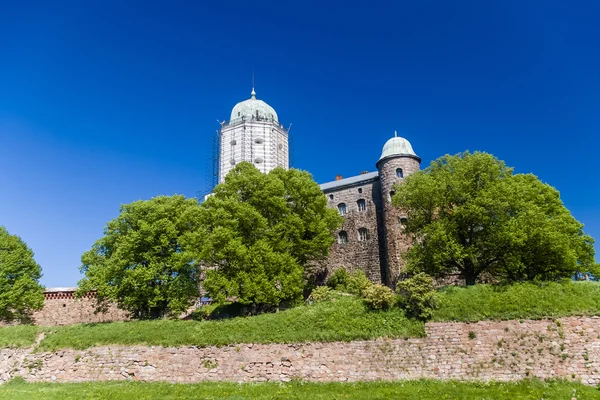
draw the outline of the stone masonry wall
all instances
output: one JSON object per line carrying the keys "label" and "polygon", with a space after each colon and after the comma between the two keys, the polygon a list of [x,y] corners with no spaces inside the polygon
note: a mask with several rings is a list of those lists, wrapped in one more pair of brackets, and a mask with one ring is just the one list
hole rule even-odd
{"label": "stone masonry wall", "polygon": [[405,177],[406,177],[420,170],[420,161],[416,158],[405,156],[397,156],[381,160],[377,163],[381,185],[385,251],[387,259],[387,267],[386,276],[389,278],[384,282],[393,288],[405,267],[405,262],[402,256],[412,245],[411,238],[404,234],[402,225],[400,219],[406,217],[406,213],[392,205],[391,200],[391,193],[394,192],[394,185],[402,183],[403,179],[396,176],[396,168],[401,168]]}
{"label": "stone masonry wall", "polygon": [[15,376],[21,376],[28,381],[47,381],[68,382],[106,380],[131,380],[181,382],[226,381],[240,382],[305,380],[310,381],[357,381],[413,379],[425,378],[471,380],[518,380],[527,377],[575,379],[591,385],[600,384],[600,317],[586,318],[571,317],[557,320],[485,322],[473,323],[426,323],[426,338],[324,343],[258,345],[250,344],[201,348],[190,346],[171,348],[136,346],[104,346],[81,351],[69,350],[35,353],[30,349],[0,349],[0,382]]}
{"label": "stone masonry wall", "polygon": [[110,305],[105,312],[96,312],[96,302],[95,298],[88,298],[76,299],[72,298],[54,299],[50,299],[46,298],[42,310],[34,312],[32,317],[36,325],[47,326],[70,325],[70,324],[89,323],[116,321],[124,321],[130,319],[128,312],[120,309],[114,305]]}
{"label": "stone masonry wall", "polygon": [[[68,290],[58,291],[46,291],[44,294],[44,301],[42,309],[31,314],[31,322],[36,325],[43,326],[56,326],[76,324],[121,321],[126,321],[131,319],[130,314],[126,311],[119,308],[114,304],[108,303],[103,312],[97,311],[97,304],[94,292],[90,293],[86,296],[82,298],[75,298],[74,294],[76,288],[68,288]],[[17,325],[17,321],[10,322],[0,321],[0,327],[10,325]]]}
{"label": "stone masonry wall", "polygon": [[[333,190],[329,190],[325,192],[328,202],[328,207],[336,209],[340,203],[346,204],[346,213],[342,227],[334,234],[336,241],[330,250],[330,254],[325,264],[330,272],[342,267],[350,271],[358,269],[363,270],[369,279],[377,283],[382,283],[381,267],[382,263],[380,249],[380,225],[377,218],[381,218],[381,206],[379,180],[358,183],[354,185]],[[367,228],[368,236],[366,241],[359,241],[359,228]],[[339,231],[347,232],[348,243],[339,243]],[[365,200],[366,210],[359,211],[357,200]]]}

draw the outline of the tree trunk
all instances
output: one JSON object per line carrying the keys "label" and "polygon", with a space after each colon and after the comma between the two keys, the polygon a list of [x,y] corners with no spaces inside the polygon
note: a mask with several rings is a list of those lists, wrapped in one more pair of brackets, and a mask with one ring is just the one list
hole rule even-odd
{"label": "tree trunk", "polygon": [[475,272],[475,268],[473,264],[470,260],[465,260],[464,265],[465,266],[464,270],[464,274],[466,285],[469,286],[475,285],[477,277],[477,273]]}
{"label": "tree trunk", "polygon": [[469,273],[471,274],[465,274],[465,277],[466,285],[469,286],[475,285],[477,276],[473,273]]}

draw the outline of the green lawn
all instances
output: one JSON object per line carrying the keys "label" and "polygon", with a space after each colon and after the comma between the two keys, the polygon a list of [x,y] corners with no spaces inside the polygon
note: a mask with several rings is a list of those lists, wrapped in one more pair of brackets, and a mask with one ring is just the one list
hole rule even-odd
{"label": "green lawn", "polygon": [[26,325],[16,326],[0,327],[0,348],[15,347],[29,347],[34,343],[37,335],[41,330],[42,328],[36,326]]}
{"label": "green lawn", "polygon": [[[65,327],[45,328],[22,326],[0,328],[0,347],[29,346],[34,343],[35,336],[42,328],[47,335],[40,345],[40,350],[52,350],[63,348],[83,349],[97,345],[112,344],[140,344],[169,346],[190,345],[204,346],[243,343],[276,343],[344,341],[367,339],[382,337],[399,338],[424,336],[424,327],[422,322],[407,319],[399,308],[388,311],[370,311],[355,297],[338,295],[335,301],[301,306],[276,313],[214,321],[182,321],[162,320],[73,325]],[[434,312],[433,321],[467,321],[472,322],[490,319],[537,319],[547,317],[553,318],[574,315],[600,315],[600,284],[584,282],[571,283],[521,284],[504,287],[500,286],[482,285],[467,288],[451,287],[441,291],[440,308]]]}
{"label": "green lawn", "polygon": [[254,399],[308,399],[312,400],[361,399],[369,400],[384,399],[445,400],[454,399],[562,399],[570,399],[574,397],[580,400],[600,398],[600,391],[596,388],[589,387],[576,383],[560,382],[523,381],[515,383],[470,383],[451,381],[446,382],[427,380],[417,381],[357,383],[356,384],[336,383],[323,384],[298,382],[286,384],[271,383],[249,384],[219,383],[185,384],[122,382],[75,383],[71,384],[11,382],[0,387],[0,399],[21,400],[39,399],[54,400],[107,399],[111,400],[130,399],[162,399],[166,400],[205,399],[226,399],[231,400]]}
{"label": "green lawn", "polygon": [[600,284],[592,282],[565,282],[567,283],[517,284],[509,286],[477,285],[470,287],[448,287],[441,291],[440,307],[434,314],[433,321],[456,321],[473,322],[490,319],[502,320],[517,319],[533,319],[562,317],[576,315],[600,315]]}
{"label": "green lawn", "polygon": [[125,322],[98,324],[86,324],[55,328],[46,328],[47,336],[41,343],[41,350],[51,350],[68,347],[78,349],[82,349],[97,345],[112,344],[140,344],[169,346],[188,345],[202,346],[241,343],[286,343],[320,341],[346,341],[366,339],[384,336],[400,338],[424,336],[424,327],[422,322],[408,320],[400,309],[395,309],[388,311],[373,312],[368,310],[358,298],[338,295],[335,301],[319,303],[310,306],[306,305],[275,313],[213,321],[180,321],[166,320]]}

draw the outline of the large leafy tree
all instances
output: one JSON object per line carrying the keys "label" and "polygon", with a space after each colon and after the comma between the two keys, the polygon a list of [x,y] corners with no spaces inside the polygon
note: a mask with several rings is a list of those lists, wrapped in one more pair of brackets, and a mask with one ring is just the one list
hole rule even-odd
{"label": "large leafy tree", "polygon": [[27,323],[32,311],[41,309],[43,305],[43,287],[38,283],[41,276],[41,268],[35,261],[33,252],[18,236],[10,234],[4,227],[0,225],[0,320],[8,321],[19,320]]}
{"label": "large leafy tree", "polygon": [[91,250],[83,254],[81,272],[86,275],[79,283],[79,295],[96,290],[98,300],[101,304],[108,300],[115,302],[122,308],[131,311],[134,316],[142,318],[158,317],[166,314],[175,315],[187,309],[199,293],[199,275],[197,266],[194,261],[181,245],[182,238],[198,229],[199,221],[199,206],[196,199],[187,199],[179,195],[173,196],[161,196],[145,201],[138,201],[121,206],[120,215],[107,224],[102,238],[95,242]]}
{"label": "large leafy tree", "polygon": [[490,154],[478,152],[471,154],[467,152],[453,156],[446,155],[432,162],[428,168],[405,179],[404,183],[397,186],[393,204],[407,211],[408,219],[405,232],[416,240],[406,255],[409,270],[425,272],[439,277],[458,272],[465,278],[467,284],[474,284],[482,274],[495,279],[512,281],[533,280],[548,280],[571,276],[575,272],[595,269],[593,239],[582,232],[583,225],[574,218],[562,203],[558,191],[530,174],[513,174],[513,170]]}
{"label": "large leafy tree", "polygon": [[327,208],[326,198],[309,173],[294,169],[286,170],[278,168],[266,174],[261,173],[252,164],[243,162],[237,165],[226,177],[224,182],[216,187],[213,194],[202,205],[202,229],[195,237],[196,256],[206,268],[206,278],[201,285],[214,300],[221,301],[234,297],[240,304],[253,305],[264,309],[278,305],[282,302],[296,299],[301,296],[304,282],[304,272],[311,264],[325,258],[333,241],[332,233],[341,223],[341,219],[336,211]]}

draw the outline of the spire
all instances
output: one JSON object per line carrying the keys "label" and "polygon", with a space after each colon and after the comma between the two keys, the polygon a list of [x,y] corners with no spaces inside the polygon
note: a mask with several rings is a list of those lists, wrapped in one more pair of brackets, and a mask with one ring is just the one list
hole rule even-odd
{"label": "spire", "polygon": [[252,86],[251,99],[256,99],[256,93],[254,89],[254,71],[252,71]]}
{"label": "spire", "polygon": [[397,132],[395,129],[394,133],[395,137],[398,137]]}

